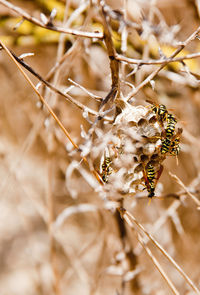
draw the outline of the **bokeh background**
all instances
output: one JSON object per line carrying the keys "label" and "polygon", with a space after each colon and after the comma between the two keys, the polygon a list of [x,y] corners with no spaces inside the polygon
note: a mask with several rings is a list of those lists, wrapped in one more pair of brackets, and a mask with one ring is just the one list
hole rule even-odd
{"label": "bokeh background", "polygon": [[[74,151],[73,147],[45,108],[40,105],[36,95],[5,51],[0,50],[0,224],[0,295],[77,294],[173,294],[151,260],[139,244],[133,231],[119,219],[118,214],[99,195],[95,188],[93,177],[87,166],[81,162],[80,154]],[[200,130],[199,59],[191,59],[182,63],[170,63],[154,78],[155,88],[148,84],[136,95],[135,103],[145,105],[146,99],[165,104],[177,117],[183,130],[178,166],[174,157],[168,157],[164,164],[165,169],[158,184],[162,186],[162,199],[153,199],[149,206],[145,190],[144,197],[128,196],[124,199],[124,205],[135,217],[148,230],[189,276],[196,286],[200,288],[200,213],[196,204],[187,193],[188,190],[199,200],[200,168]],[[51,83],[64,90],[71,85],[69,78],[101,97],[105,97],[110,89],[111,80],[108,55],[104,44],[98,40],[58,33],[44,29],[26,21],[14,30],[21,17],[0,3],[0,39],[17,55],[32,52],[34,56],[25,58],[26,62],[44,78],[64,53],[69,52],[64,61],[51,78]],[[126,19],[144,27],[144,31],[128,28],[129,36],[125,56],[141,59],[159,59],[162,55],[170,56],[178,46],[179,42],[184,40],[200,26],[200,2],[196,0],[164,0],[150,1],[140,0],[114,1],[105,1],[111,8],[125,13]],[[52,0],[18,1],[11,2],[39,19],[41,12],[48,16],[53,8],[57,9],[56,23],[63,27],[75,10],[77,14],[72,20],[70,27],[87,31],[102,30],[101,15],[97,4],[92,5],[92,1],[70,0],[56,1]],[[83,144],[81,132],[89,129],[90,124],[82,111],[68,101],[45,88],[40,88],[41,92],[77,144]],[[170,262],[147,240],[147,245],[158,259],[180,294],[196,294]],[[123,91],[123,79],[136,86],[158,66],[149,65],[138,68],[134,75],[126,76],[134,69],[133,65],[119,65]],[[100,103],[75,85],[70,93],[75,99],[97,111]],[[121,53],[120,24],[119,20],[111,20],[113,40],[117,52]],[[178,56],[200,52],[200,42],[196,37]],[[186,187],[181,186],[168,172],[175,174]],[[36,86],[39,80],[27,73]],[[121,237],[122,229],[126,230],[125,236]]]}

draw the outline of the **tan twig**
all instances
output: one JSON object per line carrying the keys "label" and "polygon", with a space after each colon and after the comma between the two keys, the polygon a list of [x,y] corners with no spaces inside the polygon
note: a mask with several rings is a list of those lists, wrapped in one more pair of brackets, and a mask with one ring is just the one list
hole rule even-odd
{"label": "tan twig", "polygon": [[[182,203],[178,200],[177,200],[173,202],[166,210],[156,221],[153,225],[151,232],[153,234],[154,234],[163,226],[167,219],[175,213],[181,204]],[[148,237],[145,237],[144,242],[146,245],[149,241]],[[140,253],[140,249],[137,247],[136,246],[135,251],[136,253]]]}
{"label": "tan twig", "polygon": [[[127,26],[125,25],[123,25],[121,35],[121,51],[123,55],[125,55],[127,50],[127,45],[128,35]],[[124,81],[125,81],[126,73],[125,74],[126,65],[125,63],[121,63],[121,76]],[[127,19],[127,1],[125,0],[123,2],[124,19],[125,22]],[[117,52],[115,55],[116,58],[117,54]]]}
{"label": "tan twig", "polygon": [[55,120],[66,136],[70,141],[75,148],[78,149],[78,147],[71,137],[68,132],[63,125],[51,108],[38,91],[32,82],[23,70],[6,46],[1,42],[0,43],[1,45],[5,50],[10,57],[14,62],[24,77],[34,90],[35,92],[38,96],[40,100],[46,107],[49,112]]}
{"label": "tan twig", "polygon": [[[67,100],[75,105],[83,111],[88,113],[94,116],[98,116],[98,112],[95,111],[89,108],[73,98],[69,95],[70,94],[65,93],[57,88],[49,82],[44,79],[37,73],[28,65],[22,60],[21,60],[12,52],[0,41],[0,43],[4,49],[7,48],[7,51],[9,51],[13,58],[25,68],[38,79],[42,82],[53,91],[62,96]],[[109,117],[105,116],[104,119],[108,121],[112,121],[113,120]]]}
{"label": "tan twig", "polygon": [[[126,100],[129,101],[130,101],[132,97],[138,93],[142,88],[152,80],[153,80],[156,75],[168,64],[168,61],[165,61],[159,68],[154,71],[141,83],[127,95]],[[182,42],[179,46],[169,58],[170,59],[174,58],[177,54],[183,50],[190,42],[194,40],[200,31],[200,26],[199,26],[196,31],[191,34],[185,41],[186,42]]]}
{"label": "tan twig", "polygon": [[32,16],[19,7],[5,0],[0,0],[0,4],[1,4],[5,6],[13,11],[18,14],[25,19],[33,23],[38,26],[42,27],[46,29],[62,33],[74,35],[82,37],[91,38],[95,38],[102,39],[103,37],[103,33],[99,32],[85,32],[73,29],[56,26],[55,27],[52,23],[48,24],[44,24],[43,22]]}
{"label": "tan twig", "polygon": [[[178,295],[180,294],[172,282],[169,278],[166,273],[163,269],[158,261],[152,253],[150,249],[147,247],[143,241],[143,239],[140,234],[137,234],[137,239],[138,241],[141,245],[149,257],[152,261],[155,266],[158,270],[174,294]],[[128,219],[127,221],[125,216],[125,219],[128,223]],[[130,224],[129,225],[130,227]]]}
{"label": "tan twig", "polygon": [[100,1],[100,3],[102,14],[102,19],[104,30],[104,39],[107,50],[108,55],[110,60],[110,64],[112,83],[111,89],[110,91],[106,97],[102,102],[100,106],[100,110],[108,101],[110,101],[114,100],[119,90],[119,63],[115,58],[116,53],[112,39],[112,37],[107,20],[107,15],[105,9],[105,3],[104,1]]}
{"label": "tan twig", "polygon": [[139,24],[135,22],[131,21],[127,19],[126,18],[125,13],[126,15],[126,11],[124,14],[120,13],[119,12],[119,11],[114,10],[108,5],[104,3],[103,5],[105,10],[106,10],[106,14],[109,15],[110,18],[114,20],[116,20],[121,23],[124,25],[122,26],[124,26],[136,29],[137,30],[142,31],[142,26]]}
{"label": "tan twig", "polygon": [[52,231],[52,225],[54,221],[54,201],[52,193],[52,171],[53,167],[52,166],[51,156],[49,153],[49,157],[47,161],[48,178],[47,183],[47,194],[46,192],[47,198],[48,218],[47,226],[48,226],[49,243],[50,257],[50,261],[53,274],[54,278],[53,284],[53,288],[56,295],[60,295],[61,294],[60,289],[60,274],[58,270],[58,265],[56,249],[55,241],[53,232]]}
{"label": "tan twig", "polygon": [[[56,243],[52,227],[55,217],[55,202],[52,189],[53,178],[54,164],[54,157],[52,153],[51,146],[52,136],[52,132],[51,127],[46,138],[48,143],[47,148],[48,152],[47,167],[48,171],[47,172],[48,176],[47,187],[47,206],[49,215],[48,222],[49,247],[50,253],[50,262],[54,278],[53,283],[53,288],[56,295],[61,295],[60,288],[60,282],[61,276],[58,267],[58,259],[57,254]],[[64,51],[64,47],[65,33],[60,33],[59,38],[57,49],[56,63],[62,58]],[[57,97],[53,92],[47,91],[45,96],[45,100],[48,101],[52,108],[56,105]],[[54,74],[53,78],[52,85],[56,87],[58,82],[60,72],[60,68],[58,67]],[[65,7],[64,17],[63,22],[63,27],[67,18],[68,9],[71,1],[67,1]]]}
{"label": "tan twig", "polygon": [[[64,55],[65,39],[65,34],[63,33],[62,32],[59,36],[58,44],[57,49],[56,64],[61,60],[63,55]],[[68,26],[72,23],[71,22],[69,18],[68,21],[66,21],[68,12],[69,11],[70,1],[67,1],[65,7],[64,16],[62,24],[65,28],[70,27]],[[51,106],[52,108],[55,106],[57,99],[58,96],[51,92],[46,92],[45,100],[49,102],[51,102]],[[58,67],[54,73],[54,74],[53,78],[51,82],[54,87],[57,87],[58,82],[60,74],[61,69]],[[67,93],[69,92],[64,92]],[[76,13],[76,10],[75,11]]]}
{"label": "tan twig", "polygon": [[78,83],[69,78],[68,77],[68,81],[72,83],[72,84],[76,86],[82,90],[92,98],[98,101],[102,101],[102,97],[99,96],[94,94],[89,91],[84,87]]}
{"label": "tan twig", "polygon": [[165,58],[157,60],[151,60],[153,59],[147,60],[137,59],[129,58],[119,54],[116,54],[115,58],[120,61],[122,61],[131,64],[135,64],[140,66],[145,65],[158,65],[163,64],[167,62],[167,63],[176,62],[180,62],[189,59],[198,58],[200,57],[200,53],[192,53],[194,54],[189,54],[182,57],[172,58]]}
{"label": "tan twig", "polygon": [[56,70],[63,64],[66,59],[74,53],[76,49],[78,49],[80,45],[79,42],[80,44],[80,39],[78,38],[65,54],[62,56],[60,60],[56,62],[56,63],[50,70],[45,77],[45,80],[48,81],[52,78]]}
{"label": "tan twig", "polygon": [[[119,210],[123,218],[127,221],[128,218],[129,222],[128,224],[130,225],[131,221],[132,220],[152,242],[161,252],[170,262],[187,282],[195,292],[195,293],[200,295],[200,291],[199,290],[189,277],[186,274],[183,270],[174,260],[163,248],[152,236],[152,235],[148,233],[144,227],[135,219],[135,217],[126,210],[123,208],[119,208]],[[126,219],[125,217],[126,215]]]}
{"label": "tan twig", "polygon": [[[169,278],[166,273],[163,269],[158,261],[147,246],[146,247],[146,242],[145,244],[144,240],[141,235],[137,232],[136,237],[138,241],[141,245],[145,251],[152,261],[155,266],[158,270],[174,294],[179,295],[179,294],[178,290],[177,290],[172,282]],[[119,210],[121,215],[123,219],[124,220],[125,220],[132,230],[136,233],[136,231],[133,225],[133,224],[128,216],[129,215],[124,214],[121,210]]]}
{"label": "tan twig", "polygon": [[[71,57],[71,63],[73,58],[77,52],[77,49],[80,49],[80,43],[84,40],[81,38],[77,38],[71,47],[64,53],[65,35],[66,34],[62,33],[61,32],[58,44],[57,56],[55,65],[54,65],[48,73],[45,78],[46,81],[49,81],[53,76],[54,75],[59,76],[57,75],[59,74],[55,72],[60,72],[60,68],[67,58]],[[68,12],[68,10],[70,6],[70,1],[68,1],[65,10],[63,25],[65,27],[69,27],[72,23],[79,15],[85,11],[88,6],[88,2],[83,2],[77,9],[72,12],[69,18],[67,18]],[[87,23],[88,23],[88,17],[86,17],[86,18],[83,25],[82,26],[83,30],[85,28]],[[44,90],[44,84],[42,88],[41,94],[43,94]],[[53,82],[54,86],[58,86],[54,83]],[[55,77],[54,76],[54,80],[55,82],[58,78],[55,81]],[[70,62],[68,59],[68,63]]]}
{"label": "tan twig", "polygon": [[184,184],[176,175],[171,173],[170,171],[169,174],[169,175],[176,180],[176,181],[185,191],[191,198],[195,203],[198,207],[199,210],[200,208],[200,202],[196,196],[194,196]]}
{"label": "tan twig", "polygon": [[[38,96],[40,100],[45,106],[56,122],[69,140],[76,149],[79,150],[79,148],[77,144],[75,143],[66,129],[56,115],[52,109],[42,96],[38,91],[32,82],[23,70],[19,64],[8,49],[7,48],[1,41],[0,43],[1,45],[5,50],[10,57],[14,62],[24,77],[34,90],[35,92]],[[92,172],[96,178],[101,184],[102,182],[102,181],[98,173],[94,170]],[[84,157],[82,157],[83,161],[89,166],[87,159]]]}
{"label": "tan twig", "polygon": [[[116,210],[114,217],[115,218],[119,234],[119,237],[122,244],[122,249],[124,253],[125,257],[124,257],[127,261],[129,265],[128,267],[129,267],[128,271],[131,271],[136,269],[137,267],[138,261],[137,257],[134,252],[130,236],[127,231],[126,228],[126,224],[124,220],[124,219],[121,218],[119,211]],[[137,289],[137,292],[139,288],[139,284],[137,276],[129,280],[130,287],[132,291],[132,292],[136,292]],[[125,277],[123,276],[121,289],[123,290],[125,282],[126,282]],[[122,207],[123,203],[123,200],[120,200],[120,204]]]}

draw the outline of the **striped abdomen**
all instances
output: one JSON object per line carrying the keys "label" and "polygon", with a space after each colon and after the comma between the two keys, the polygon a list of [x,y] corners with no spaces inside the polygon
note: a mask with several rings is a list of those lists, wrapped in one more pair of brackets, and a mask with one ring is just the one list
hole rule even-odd
{"label": "striped abdomen", "polygon": [[161,153],[162,154],[164,154],[168,152],[170,148],[171,144],[171,142],[169,138],[166,138],[162,140]]}
{"label": "striped abdomen", "polygon": [[165,132],[166,130],[166,137],[172,137],[174,135],[175,129],[175,125],[177,122],[176,118],[171,114],[168,114],[167,119],[167,126]]}
{"label": "striped abdomen", "polygon": [[153,183],[152,182],[155,178],[155,172],[154,167],[150,164],[149,164],[146,171],[147,175],[147,180],[148,178],[149,183]]}
{"label": "striped abdomen", "polygon": [[102,167],[102,179],[104,182],[108,182],[108,174],[109,176],[112,172],[111,171],[110,164],[111,166],[111,161],[110,157],[106,157],[104,160],[104,161],[101,167]]}

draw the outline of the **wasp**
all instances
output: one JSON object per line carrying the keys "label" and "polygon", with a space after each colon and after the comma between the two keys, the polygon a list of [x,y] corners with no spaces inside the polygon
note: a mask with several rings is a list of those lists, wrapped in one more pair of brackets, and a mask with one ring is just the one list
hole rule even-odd
{"label": "wasp", "polygon": [[170,154],[174,156],[177,156],[179,154],[180,150],[180,145],[179,147],[180,139],[181,138],[176,138],[172,143],[170,149]]}
{"label": "wasp", "polygon": [[143,170],[143,174],[145,182],[145,185],[147,190],[149,194],[148,193],[148,198],[151,198],[155,196],[155,189],[158,181],[161,175],[163,170],[163,166],[161,164],[159,169],[156,173],[154,166],[150,163],[148,163],[146,167]]}
{"label": "wasp", "polygon": [[167,138],[172,137],[174,134],[175,130],[175,126],[177,122],[177,119],[173,116],[175,115],[169,114],[167,116],[167,125],[165,130],[165,134]]}
{"label": "wasp", "polygon": [[160,150],[161,154],[166,154],[168,151],[169,153],[170,147],[172,143],[170,139],[171,138],[165,137],[167,138],[162,139],[162,143],[161,148]]}
{"label": "wasp", "polygon": [[157,114],[161,122],[162,122],[166,121],[167,115],[168,113],[165,105],[161,104],[162,105],[155,105],[152,107],[152,111]]}
{"label": "wasp", "polygon": [[178,131],[175,138],[173,140],[170,147],[170,154],[174,156],[177,156],[179,154],[180,150],[180,145],[179,147],[180,140],[180,136],[183,131],[183,129],[182,128],[178,128]]}
{"label": "wasp", "polygon": [[103,181],[106,183],[108,182],[108,174],[109,176],[112,172],[112,170],[110,166],[112,162],[110,157],[105,157],[105,158],[101,166],[102,170],[101,176]]}
{"label": "wasp", "polygon": [[169,152],[170,152],[171,155],[178,155],[180,149],[179,145],[180,141],[180,136],[183,131],[183,129],[182,128],[178,128],[178,130],[176,134],[171,137],[167,137],[163,139],[162,138],[162,142],[161,149],[160,150],[161,154],[165,154]]}
{"label": "wasp", "polygon": [[167,120],[168,112],[166,106],[162,104],[157,104],[151,101],[147,100],[146,101],[154,106],[151,107],[151,111],[153,111],[156,115],[158,120],[162,127],[163,127],[164,122]]}

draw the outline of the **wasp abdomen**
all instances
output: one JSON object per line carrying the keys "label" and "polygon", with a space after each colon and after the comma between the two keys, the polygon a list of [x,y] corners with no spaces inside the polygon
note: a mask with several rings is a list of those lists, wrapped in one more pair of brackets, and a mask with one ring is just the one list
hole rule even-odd
{"label": "wasp abdomen", "polygon": [[171,142],[169,138],[166,138],[162,140],[161,153],[162,154],[164,154],[168,152],[170,148]]}
{"label": "wasp abdomen", "polygon": [[174,135],[175,129],[175,125],[177,122],[176,118],[171,114],[168,114],[167,119],[167,126],[165,132],[166,130],[166,137],[172,137]]}

